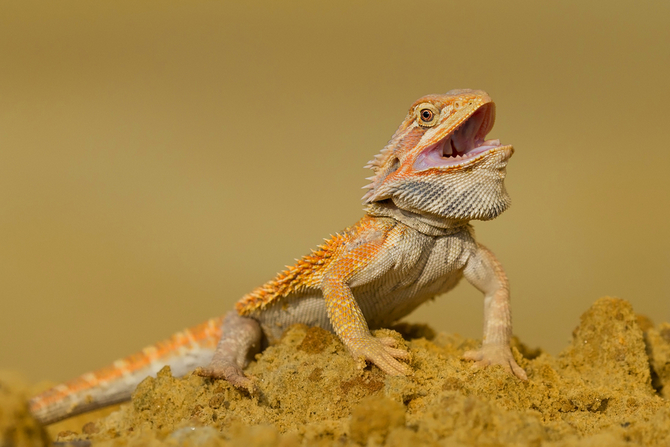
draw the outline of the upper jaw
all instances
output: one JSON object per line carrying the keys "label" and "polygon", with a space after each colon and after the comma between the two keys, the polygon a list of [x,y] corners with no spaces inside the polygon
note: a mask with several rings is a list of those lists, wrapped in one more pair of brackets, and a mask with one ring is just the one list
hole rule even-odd
{"label": "upper jaw", "polygon": [[414,169],[419,171],[431,168],[450,167],[460,167],[472,164],[483,158],[488,154],[504,148],[508,148],[512,146],[502,146],[498,139],[485,140],[486,136],[493,126],[495,113],[493,104],[489,103],[482,106],[475,111],[455,129],[435,143],[422,150],[413,164]]}

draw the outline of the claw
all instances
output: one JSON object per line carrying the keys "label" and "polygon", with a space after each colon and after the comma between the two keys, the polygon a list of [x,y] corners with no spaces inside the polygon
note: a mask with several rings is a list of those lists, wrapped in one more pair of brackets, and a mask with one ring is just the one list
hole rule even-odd
{"label": "claw", "polygon": [[384,345],[384,346],[393,347],[397,346],[397,340],[392,337],[381,337],[376,339]]}
{"label": "claw", "polygon": [[527,374],[516,362],[512,355],[510,348],[501,346],[487,346],[475,351],[466,351],[462,358],[476,362],[472,366],[472,368],[484,368],[491,365],[500,365],[509,373],[524,381],[527,381]]}
{"label": "claw", "polygon": [[412,369],[406,364],[399,362],[397,359],[409,360],[411,356],[408,351],[394,347],[398,343],[391,337],[386,337],[376,338],[371,335],[370,336],[347,343],[352,353],[355,357],[369,361],[375,365],[387,374],[396,376],[399,375],[408,375],[412,373]]}
{"label": "claw", "polygon": [[253,381],[249,377],[245,376],[241,370],[232,366],[223,368],[201,367],[195,369],[194,373],[202,377],[207,377],[215,379],[223,379],[227,381],[237,388],[246,389],[251,395],[256,391],[256,387]]}
{"label": "claw", "polygon": [[401,349],[392,348],[387,346],[385,348],[386,352],[390,354],[393,358],[400,359],[410,359],[410,355],[409,352]]}

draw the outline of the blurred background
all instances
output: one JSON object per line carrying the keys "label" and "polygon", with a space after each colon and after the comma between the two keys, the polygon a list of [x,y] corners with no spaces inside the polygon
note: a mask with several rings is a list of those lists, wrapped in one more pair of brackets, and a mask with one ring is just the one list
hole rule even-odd
{"label": "blurred background", "polygon": [[[31,380],[63,380],[133,352],[180,329],[229,310],[235,301],[323,240],[360,218],[366,162],[386,144],[415,98],[456,88],[486,89],[497,104],[498,122],[490,136],[516,146],[506,181],[514,206],[493,222],[475,222],[478,239],[492,249],[505,265],[512,286],[515,333],[526,343],[556,354],[568,343],[580,316],[600,295],[622,296],[657,323],[670,320],[670,178],[669,108],[670,90],[670,2],[562,2],[558,3],[484,1],[358,2],[87,1],[70,0],[56,2],[2,1],[0,9],[0,368],[18,369]],[[453,292],[421,307],[407,321],[428,322],[439,330],[481,338],[482,296],[465,282]]]}

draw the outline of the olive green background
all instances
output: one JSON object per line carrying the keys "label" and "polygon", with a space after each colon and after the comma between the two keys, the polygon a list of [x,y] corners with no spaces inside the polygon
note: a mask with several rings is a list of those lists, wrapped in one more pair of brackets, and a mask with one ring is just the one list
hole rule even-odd
{"label": "olive green background", "polygon": [[[525,343],[557,353],[568,341],[581,313],[603,294],[623,297],[657,322],[670,320],[670,179],[669,107],[670,87],[670,2],[524,2],[470,1],[375,2],[65,1],[0,3],[0,368],[18,369],[32,379],[62,380],[131,353],[182,328],[228,311],[236,300],[327,237],[360,218],[362,187],[370,173],[361,167],[386,144],[414,100],[423,95],[458,88],[486,89],[497,104],[498,120],[490,136],[514,145],[517,151],[509,163],[507,184],[514,206],[493,222],[475,222],[478,238],[502,260],[512,284],[515,331]],[[455,291],[421,307],[408,319],[476,338],[481,336],[482,297],[464,282]]]}

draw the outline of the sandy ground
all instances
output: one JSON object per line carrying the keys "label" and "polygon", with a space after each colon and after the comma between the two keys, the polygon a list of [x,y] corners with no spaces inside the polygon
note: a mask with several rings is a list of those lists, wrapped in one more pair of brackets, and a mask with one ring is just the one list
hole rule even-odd
{"label": "sandy ground", "polygon": [[197,374],[175,379],[168,368],[141,383],[129,404],[101,413],[84,415],[43,429],[27,413],[26,398],[36,390],[9,373],[0,374],[0,445],[44,446],[50,439],[84,445],[81,440],[89,440],[95,445],[205,445],[209,446],[380,445],[396,446],[415,445],[465,446],[474,445],[591,446],[670,445],[670,323],[655,326],[648,318],[637,316],[625,300],[602,298],[583,314],[569,346],[556,358],[515,341],[513,350],[518,363],[527,371],[530,380],[522,382],[497,367],[479,370],[460,358],[464,351],[477,347],[478,341],[442,333],[436,335],[429,327],[404,325],[378,333],[394,336],[411,351],[414,374],[408,377],[387,377],[375,367],[359,368],[335,336],[320,329],[293,326],[278,345],[266,349],[246,371],[255,378],[259,392],[252,396],[221,381],[201,378]]}

